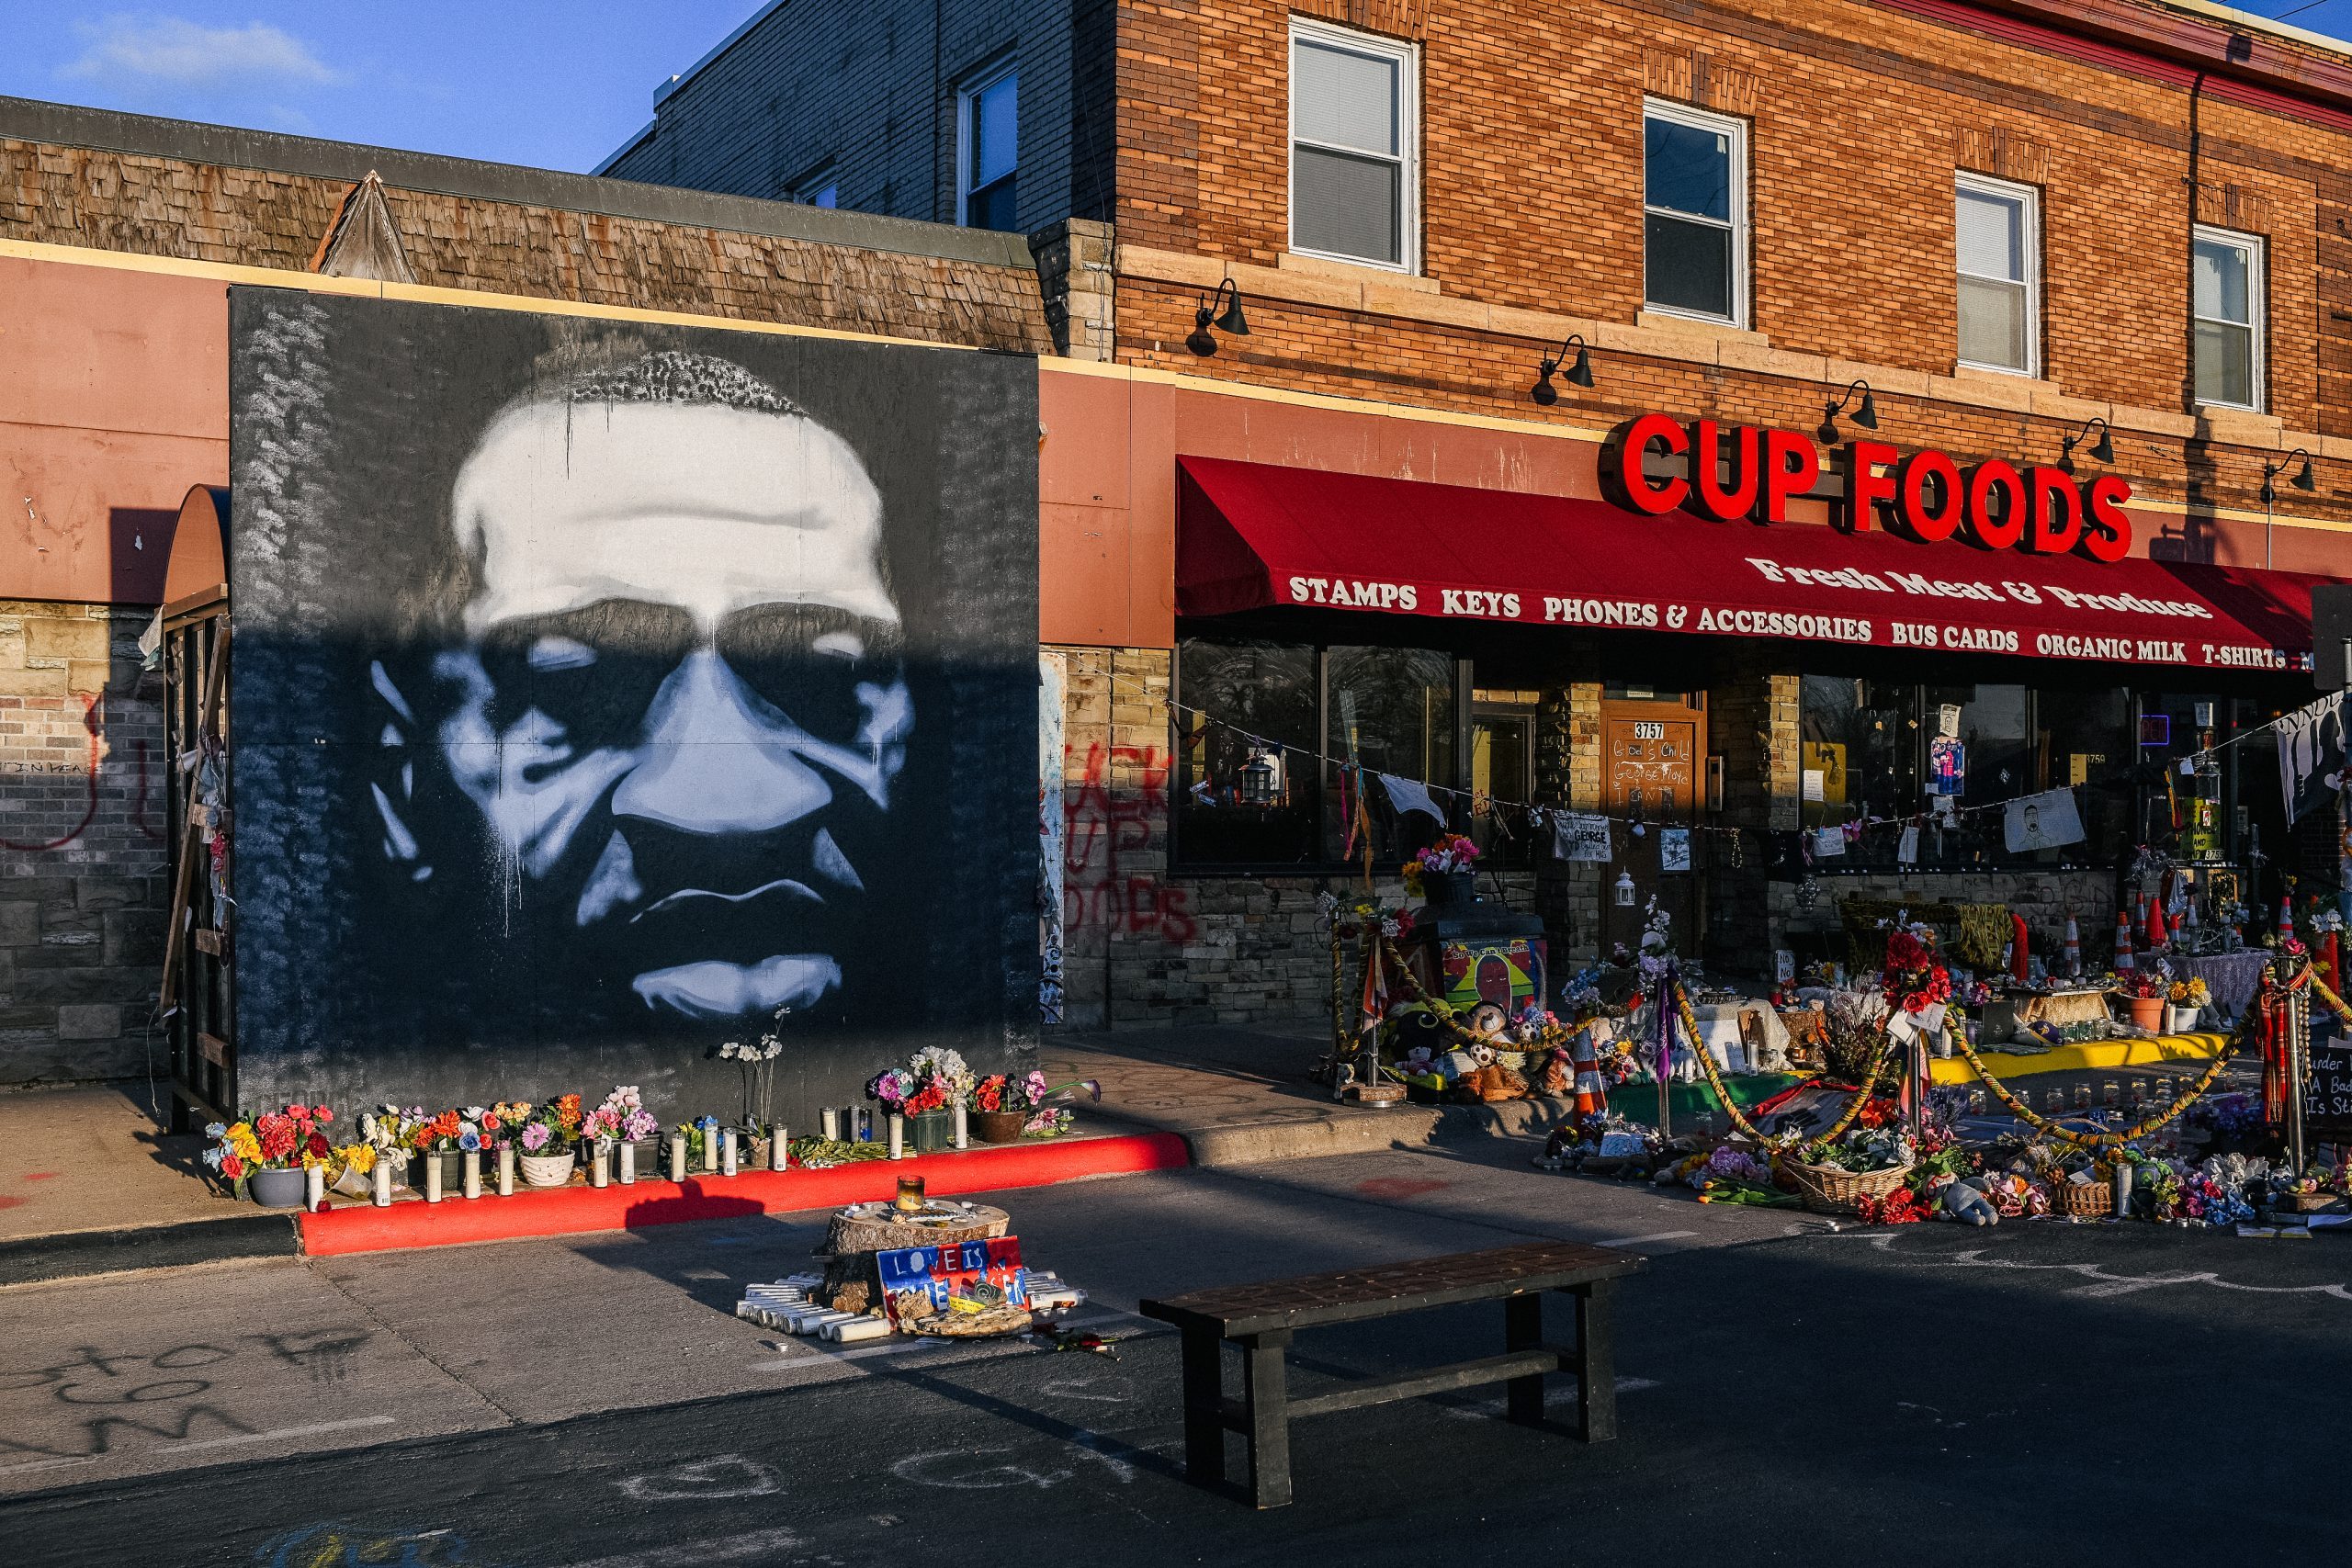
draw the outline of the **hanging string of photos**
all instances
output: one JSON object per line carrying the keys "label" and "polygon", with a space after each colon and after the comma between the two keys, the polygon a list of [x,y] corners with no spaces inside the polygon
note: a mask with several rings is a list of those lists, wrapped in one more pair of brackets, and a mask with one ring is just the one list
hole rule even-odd
{"label": "hanging string of photos", "polygon": [[[1617,824],[1640,836],[1652,825],[1637,813],[1622,814],[1538,804],[1389,774],[1310,747],[1267,737],[1207,710],[1174,700],[1143,682],[1109,671],[1106,677],[1114,685],[1165,704],[1173,713],[1228,730],[1255,750],[1274,753],[1339,769],[1343,817],[1351,823],[1351,843],[1356,825],[1370,826],[1363,811],[1366,779],[1376,779],[1400,809],[1428,798],[1430,813],[1442,822],[1450,819],[1446,812],[1437,810],[1435,797],[1467,803],[1474,815],[1491,815],[1507,833],[1501,814],[1515,811],[1531,832],[1541,832],[1563,821]],[[2180,773],[2192,773],[2209,760],[2295,718],[2301,710],[2293,710],[2177,759]],[[2065,786],[2057,792],[2031,792],[1994,801],[1962,805],[1943,796],[1939,812],[1947,818],[2008,811],[2054,793],[2071,793]],[[1701,823],[1677,824],[1672,830],[1714,835],[1729,840],[1736,854],[1743,835],[1762,836],[1760,829]],[[1925,822],[1926,813],[1894,817],[1867,816],[1838,825],[1849,836],[1871,829]]]}

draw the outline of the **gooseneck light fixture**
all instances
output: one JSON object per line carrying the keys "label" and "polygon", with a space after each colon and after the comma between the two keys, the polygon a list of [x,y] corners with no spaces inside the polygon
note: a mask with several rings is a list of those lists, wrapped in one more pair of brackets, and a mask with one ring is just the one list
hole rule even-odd
{"label": "gooseneck light fixture", "polygon": [[1204,300],[1195,312],[1195,326],[1185,341],[1187,347],[1198,356],[1212,356],[1217,352],[1217,343],[1210,330],[1212,326],[1232,335],[1250,335],[1250,330],[1243,313],[1238,287],[1229,276],[1222,281],[1214,294]]}
{"label": "gooseneck light fixture", "polygon": [[2266,506],[2273,505],[2277,500],[2275,479],[2299,458],[2302,459],[2301,468],[2288,481],[2296,489],[2307,492],[2315,491],[2312,460],[2306,450],[2299,447],[2275,465],[2265,463],[2259,498]]}
{"label": "gooseneck light fixture", "polygon": [[1849,416],[1855,424],[1866,430],[1877,430],[1878,423],[1873,396],[1867,380],[1857,378],[1838,398],[1826,403],[1824,419],[1818,435],[1825,446],[1833,446],[1842,439],[1837,425],[1838,416],[1846,410],[1858,390],[1860,394],[1859,405]]}
{"label": "gooseneck light fixture", "polygon": [[2062,451],[2056,466],[2063,471],[2071,475],[2076,470],[2074,454],[2077,446],[2087,437],[2095,426],[2100,434],[2089,451],[2091,458],[2103,464],[2113,464],[2115,457],[2110,428],[2105,418],[2094,416],[2077,432],[2062,439]]}
{"label": "gooseneck light fixture", "polygon": [[[1529,395],[1536,404],[1548,407],[1557,403],[1559,394],[1553,383],[1554,375],[1562,373],[1562,366],[1566,364],[1565,379],[1575,387],[1591,389],[1595,384],[1590,366],[1589,347],[1580,333],[1570,333],[1555,355],[1540,358],[1538,378]],[[1571,347],[1575,351],[1573,360],[1568,359]]]}

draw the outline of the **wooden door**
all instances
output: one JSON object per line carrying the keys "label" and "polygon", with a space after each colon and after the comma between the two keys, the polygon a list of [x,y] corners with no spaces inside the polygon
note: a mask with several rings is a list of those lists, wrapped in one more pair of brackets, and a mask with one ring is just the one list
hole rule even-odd
{"label": "wooden door", "polygon": [[[1686,957],[1700,951],[1695,842],[1679,868],[1667,869],[1662,863],[1663,827],[1687,827],[1697,818],[1702,801],[1705,719],[1703,711],[1680,703],[1604,702],[1601,715],[1603,808],[1613,818],[1639,819],[1645,830],[1637,835],[1622,821],[1611,829],[1618,860],[1608,871],[1602,891],[1602,949],[1619,942],[1637,949],[1652,897],[1670,914],[1674,951]],[[1620,872],[1630,875],[1635,894],[1631,908],[1616,902],[1616,885]]]}

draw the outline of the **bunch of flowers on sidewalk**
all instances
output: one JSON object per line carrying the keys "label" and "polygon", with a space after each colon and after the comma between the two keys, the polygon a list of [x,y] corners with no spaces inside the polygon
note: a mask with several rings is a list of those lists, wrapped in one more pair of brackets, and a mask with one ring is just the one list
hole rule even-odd
{"label": "bunch of flowers on sidewalk", "polygon": [[515,1140],[522,1151],[530,1155],[560,1155],[569,1152],[580,1142],[584,1118],[580,1096],[575,1093],[558,1096],[554,1100],[539,1103],[519,1102],[513,1108],[521,1111],[521,1130]]}
{"label": "bunch of flowers on sidewalk", "polygon": [[659,1119],[644,1108],[639,1086],[616,1086],[583,1123],[596,1136],[634,1143],[652,1137],[660,1129]]}
{"label": "bunch of flowers on sidewalk", "polygon": [[972,1108],[983,1112],[1028,1112],[1022,1133],[1028,1136],[1051,1136],[1068,1131],[1075,1119],[1069,1111],[1057,1108],[1057,1102],[1076,1100],[1081,1093],[1098,1102],[1102,1097],[1099,1080],[1082,1079],[1049,1086],[1043,1072],[1034,1070],[1023,1076],[993,1075],[979,1080],[973,1092]]}
{"label": "bunch of flowers on sidewalk", "polygon": [[205,1131],[213,1143],[203,1156],[208,1167],[242,1192],[245,1183],[255,1170],[300,1168],[328,1164],[334,1156],[334,1148],[324,1129],[334,1122],[334,1112],[327,1106],[290,1103],[280,1111],[243,1114],[232,1123],[213,1122]]}
{"label": "bunch of flowers on sidewalk", "polygon": [[959,1053],[942,1047],[927,1047],[916,1053],[906,1066],[884,1070],[867,1084],[866,1094],[892,1112],[908,1116],[947,1110],[959,1103],[967,1105],[977,1079]]}

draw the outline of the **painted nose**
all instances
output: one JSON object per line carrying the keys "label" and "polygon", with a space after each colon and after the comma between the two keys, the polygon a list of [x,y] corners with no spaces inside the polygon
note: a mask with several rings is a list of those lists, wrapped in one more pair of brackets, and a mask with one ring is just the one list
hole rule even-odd
{"label": "painted nose", "polygon": [[619,784],[612,800],[615,815],[648,819],[686,833],[763,833],[783,828],[820,809],[831,800],[831,787],[794,749],[800,733],[788,719],[746,687],[715,651],[696,649],[659,687],[647,714],[645,738],[637,753],[639,760]]}

